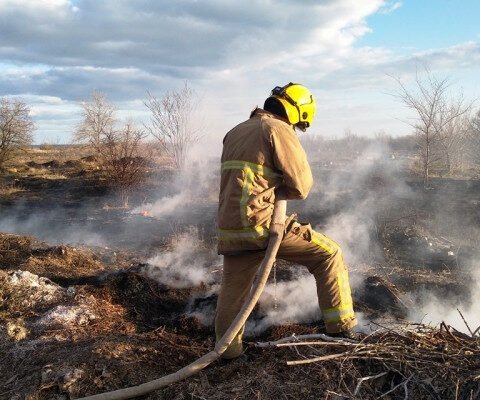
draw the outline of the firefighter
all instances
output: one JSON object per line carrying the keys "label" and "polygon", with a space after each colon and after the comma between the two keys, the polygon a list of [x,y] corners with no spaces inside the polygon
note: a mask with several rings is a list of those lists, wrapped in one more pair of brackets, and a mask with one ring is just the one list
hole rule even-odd
{"label": "firefighter", "polygon": [[[218,217],[218,252],[224,256],[222,281],[217,304],[215,327],[217,341],[222,337],[240,310],[250,291],[255,275],[264,255],[268,242],[268,231],[276,195],[291,200],[307,198],[313,182],[312,173],[304,150],[299,142],[295,129],[305,131],[312,123],[315,113],[315,101],[310,91],[302,84],[290,83],[282,87],[275,87],[265,101],[263,109],[257,108],[252,111],[249,119],[230,130],[224,138],[221,162],[221,176]],[[328,237],[313,230],[310,224],[299,223],[291,216],[286,220],[285,234],[276,257],[305,266],[316,280],[318,300],[327,333],[337,337],[358,338],[352,328],[357,324],[353,308],[347,269],[340,247]],[[236,358],[243,352],[242,338],[244,326],[222,357],[227,359]]]}

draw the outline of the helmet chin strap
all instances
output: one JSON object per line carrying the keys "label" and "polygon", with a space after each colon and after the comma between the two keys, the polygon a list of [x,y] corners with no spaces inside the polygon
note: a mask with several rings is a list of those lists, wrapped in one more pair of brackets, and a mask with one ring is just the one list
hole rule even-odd
{"label": "helmet chin strap", "polygon": [[306,130],[309,126],[308,122],[300,122],[294,125],[294,126],[299,129],[303,132],[306,132]]}

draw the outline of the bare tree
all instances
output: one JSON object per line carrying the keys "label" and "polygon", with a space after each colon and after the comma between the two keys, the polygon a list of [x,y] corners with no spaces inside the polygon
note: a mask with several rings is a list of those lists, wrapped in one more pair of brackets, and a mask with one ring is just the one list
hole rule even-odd
{"label": "bare tree", "polygon": [[471,121],[472,129],[479,133],[480,135],[480,110],[478,110],[474,116],[473,116]]}
{"label": "bare tree", "polygon": [[478,110],[471,119],[470,123],[469,134],[469,140],[470,144],[469,149],[469,153],[475,163],[480,164],[480,110]]}
{"label": "bare tree", "polygon": [[12,158],[17,149],[30,145],[33,140],[34,123],[31,118],[29,108],[21,99],[12,99],[2,98],[0,101],[0,167],[1,169],[5,162]]}
{"label": "bare tree", "polygon": [[425,79],[420,78],[417,72],[415,82],[415,89],[409,89],[398,77],[393,77],[399,85],[399,89],[392,95],[402,102],[410,109],[414,111],[416,115],[413,122],[405,121],[414,128],[416,134],[418,139],[418,148],[422,163],[424,186],[428,188],[431,167],[440,160],[441,154],[434,150],[441,148],[442,134],[444,135],[446,128],[463,115],[470,109],[471,105],[465,105],[462,94],[455,100],[450,100],[448,91],[450,83],[448,78],[438,79],[431,74],[429,70],[425,68],[426,75]]}
{"label": "bare tree", "polygon": [[[450,120],[439,133],[439,150],[442,166],[442,172],[449,174],[453,171],[460,171],[464,169],[465,163],[469,161],[466,156],[470,145],[469,140],[470,116],[468,112],[465,112],[464,114]],[[451,106],[455,109],[449,111],[451,114],[458,113],[458,109],[463,106],[458,103]]]}
{"label": "bare tree", "polygon": [[157,139],[163,150],[173,161],[175,167],[181,169],[184,167],[188,150],[190,146],[198,140],[200,136],[200,129],[194,126],[195,121],[193,119],[198,103],[195,93],[185,81],[184,87],[179,91],[168,92],[160,100],[148,92],[148,98],[144,104],[152,112],[150,124],[147,128],[150,133]]}
{"label": "bare tree", "polygon": [[143,182],[150,167],[151,160],[151,156],[142,145],[143,140],[149,135],[145,131],[134,126],[133,122],[127,122],[123,128],[109,135],[106,139],[102,154],[106,174],[110,181],[113,182],[120,195],[122,206],[127,208],[131,189]]}
{"label": "bare tree", "polygon": [[122,128],[117,128],[118,122],[115,116],[115,108],[111,105],[103,94],[94,91],[91,101],[82,103],[83,113],[83,120],[75,134],[75,140],[85,142],[91,146],[106,175],[109,184],[119,192],[122,206],[127,207],[131,190],[143,182],[148,171],[151,158],[149,154],[142,145],[144,140],[148,135],[144,130],[137,128],[130,120]]}
{"label": "bare tree", "polygon": [[105,142],[109,136],[114,135],[115,129],[115,109],[112,104],[109,103],[105,96],[101,93],[94,91],[91,96],[91,100],[87,102],[82,102],[81,106],[83,110],[82,115],[83,119],[80,125],[76,131],[74,137],[76,141],[89,144],[97,154],[101,154],[104,152]]}

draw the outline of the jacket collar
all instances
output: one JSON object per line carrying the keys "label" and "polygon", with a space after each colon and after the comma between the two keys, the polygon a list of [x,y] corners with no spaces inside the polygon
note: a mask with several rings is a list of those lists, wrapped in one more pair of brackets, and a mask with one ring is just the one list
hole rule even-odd
{"label": "jacket collar", "polygon": [[285,123],[293,128],[293,127],[286,119],[279,116],[270,112],[257,107],[255,109],[251,111],[250,116],[250,118],[257,115],[260,116],[264,116],[280,120],[280,121],[285,122]]}

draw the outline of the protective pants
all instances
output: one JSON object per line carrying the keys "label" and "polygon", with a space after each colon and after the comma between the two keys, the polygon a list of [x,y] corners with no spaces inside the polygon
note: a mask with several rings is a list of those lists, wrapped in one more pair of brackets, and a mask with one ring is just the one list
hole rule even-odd
{"label": "protective pants", "polygon": [[[277,257],[282,259],[306,266],[313,275],[316,281],[318,300],[328,334],[353,328],[357,323],[354,313],[347,269],[340,247],[325,235],[315,232],[309,224],[302,224],[294,222],[283,238]],[[245,252],[240,255],[230,256],[224,256],[223,274],[220,292],[218,297],[215,321],[215,328],[217,341],[221,338],[237,315],[249,293],[257,271],[266,252]],[[242,341],[244,326],[222,357],[227,359],[239,356],[243,350]]]}

